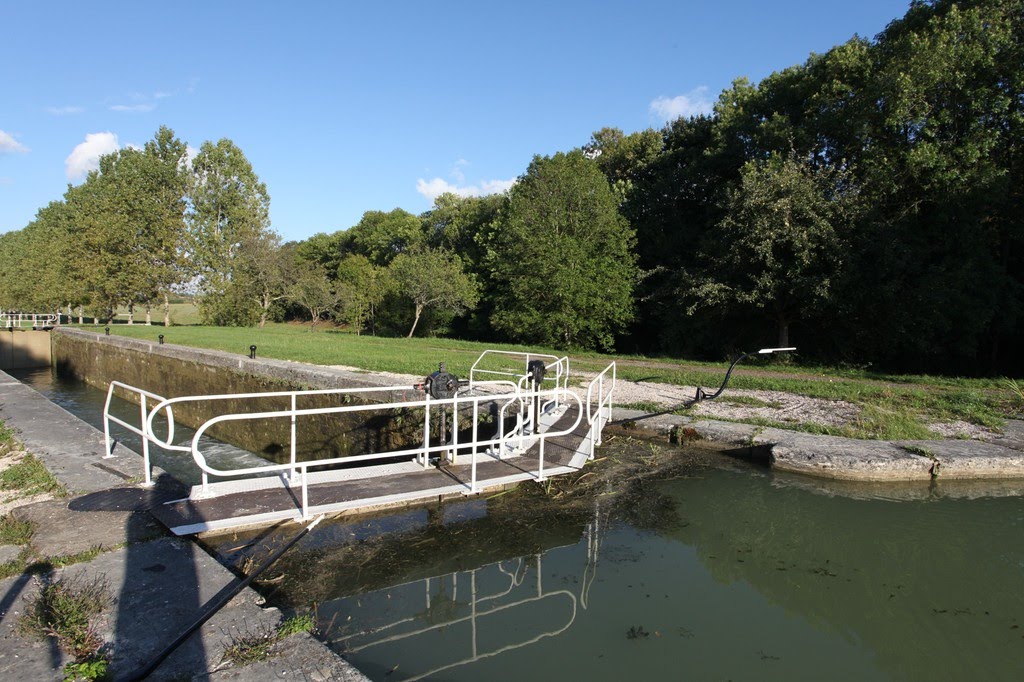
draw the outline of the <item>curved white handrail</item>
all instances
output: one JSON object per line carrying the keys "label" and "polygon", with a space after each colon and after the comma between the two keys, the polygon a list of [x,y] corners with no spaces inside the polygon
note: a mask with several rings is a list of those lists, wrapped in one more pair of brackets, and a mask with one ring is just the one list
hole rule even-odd
{"label": "curved white handrail", "polygon": [[[409,407],[422,407],[426,404],[437,406],[449,405],[456,406],[491,401],[500,396],[459,396],[447,399],[396,402],[370,405],[346,405],[334,407],[218,415],[204,422],[196,431],[192,439],[191,451],[197,464],[205,474],[228,477],[285,471],[293,468],[291,463],[275,464],[226,470],[214,468],[208,464],[200,448],[200,438],[210,427],[223,422],[319,415],[374,410],[391,410]],[[458,444],[442,444],[377,453],[295,462],[296,466],[304,471],[308,468],[371,460],[447,451],[455,448]],[[582,418],[582,402],[578,395],[559,389],[547,389],[516,397],[525,398],[560,393],[576,401],[580,408],[577,418],[570,428],[558,431],[547,431],[536,436],[545,438],[566,435],[578,426]],[[498,445],[506,438],[499,437],[494,439],[473,441],[477,446]]]}
{"label": "curved white handrail", "polygon": [[[167,441],[173,440],[174,434],[174,424],[173,409],[162,396],[118,381],[111,381],[108,387],[103,413],[105,448],[105,457],[111,457],[113,448],[110,433],[110,422],[116,423],[141,437],[142,443],[144,470],[144,485],[152,485],[152,475],[150,461],[149,444],[151,440],[159,445],[160,441],[152,434],[152,422],[158,412],[162,409],[166,410],[166,418],[168,425]],[[110,414],[110,406],[114,391],[118,388],[138,395],[140,410],[140,426],[138,427]],[[147,399],[157,400],[161,405],[150,414],[147,409]]]}

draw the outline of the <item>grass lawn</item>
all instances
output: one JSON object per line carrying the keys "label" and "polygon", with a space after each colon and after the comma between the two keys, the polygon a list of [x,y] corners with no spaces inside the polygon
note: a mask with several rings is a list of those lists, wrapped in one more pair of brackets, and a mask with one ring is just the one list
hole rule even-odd
{"label": "grass lawn", "polygon": [[[958,419],[998,429],[1006,417],[1024,412],[1024,402],[1012,392],[1005,380],[881,374],[862,370],[791,364],[765,364],[752,359],[736,370],[729,387],[782,391],[828,399],[845,400],[864,407],[864,423],[856,430],[856,436],[880,438],[903,438],[920,436],[925,422]],[[153,341],[161,333],[169,343],[247,354],[250,345],[256,344],[258,356],[326,365],[346,365],[376,371],[425,375],[434,370],[440,361],[446,362],[449,371],[464,377],[480,353],[488,348],[537,352],[561,356],[567,353],[549,349],[438,338],[390,338],[356,335],[326,328],[316,329],[296,324],[268,324],[265,329],[191,326],[130,326],[113,325],[110,333]],[[719,386],[728,363],[713,363],[635,356],[613,356],[583,352],[571,352],[572,370],[601,371],[611,359],[618,361],[618,375],[625,379],[685,385]]]}
{"label": "grass lawn", "polygon": [[[169,314],[172,325],[200,325],[200,320],[197,305],[187,303],[169,303]],[[152,307],[151,316],[154,324],[162,324],[164,311],[162,304]],[[145,310],[142,306],[135,309],[135,320],[137,324],[145,321]],[[117,310],[118,323],[126,322],[128,312],[127,307],[122,307]]]}

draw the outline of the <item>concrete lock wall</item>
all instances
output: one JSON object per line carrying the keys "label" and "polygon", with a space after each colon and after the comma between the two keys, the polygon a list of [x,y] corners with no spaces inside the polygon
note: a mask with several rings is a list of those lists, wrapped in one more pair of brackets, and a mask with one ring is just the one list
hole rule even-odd
{"label": "concrete lock wall", "polygon": [[12,328],[0,330],[0,369],[24,369],[50,366],[51,362],[51,335],[49,331]]}
{"label": "concrete lock wall", "polygon": [[[63,327],[53,331],[53,362],[60,375],[76,378],[105,391],[113,379],[169,398],[192,395],[248,393],[316,388],[349,388],[387,385],[377,377],[329,368],[269,359],[251,359],[239,355],[97,334]],[[296,424],[298,460],[310,460],[392,450],[422,442],[422,416],[409,409],[361,413],[300,416]],[[282,418],[223,422],[208,431],[210,435],[280,463],[289,459],[290,419]],[[291,409],[289,396],[246,400],[235,399],[174,405],[175,421],[196,428],[209,418],[226,413],[259,412]],[[297,409],[312,409],[360,402],[336,396],[300,396]],[[418,399],[419,395],[410,389],[378,393],[375,402],[386,402]]]}

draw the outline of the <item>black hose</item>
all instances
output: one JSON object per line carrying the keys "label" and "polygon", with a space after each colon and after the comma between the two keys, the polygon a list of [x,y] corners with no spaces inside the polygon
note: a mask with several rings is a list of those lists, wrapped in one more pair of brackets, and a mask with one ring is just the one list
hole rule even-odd
{"label": "black hose", "polygon": [[728,383],[735,366],[742,360],[749,356],[749,353],[744,353],[733,360],[725,376],[723,383],[714,394],[707,394],[701,387],[697,387],[694,403],[704,400],[709,400],[717,398],[724,390]]}
{"label": "black hose", "polygon": [[308,525],[299,533],[265,560],[255,571],[248,575],[226,592],[207,605],[205,612],[190,625],[186,630],[167,646],[144,668],[133,677],[129,678],[131,682],[137,682],[146,678],[178,648],[183,644],[204,624],[225,606],[228,602],[275,562],[320,522],[322,515]]}

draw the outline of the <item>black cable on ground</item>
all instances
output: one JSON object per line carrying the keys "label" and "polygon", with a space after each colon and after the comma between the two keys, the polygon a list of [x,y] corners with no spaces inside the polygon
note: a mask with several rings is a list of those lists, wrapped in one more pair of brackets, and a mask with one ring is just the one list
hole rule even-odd
{"label": "black cable on ground", "polygon": [[128,680],[132,682],[137,682],[145,679],[178,648],[188,640],[195,632],[256,578],[274,563],[322,520],[323,514],[308,525],[298,534],[269,557],[254,571],[206,607],[204,613],[191,624],[186,630],[167,646],[144,668]]}

